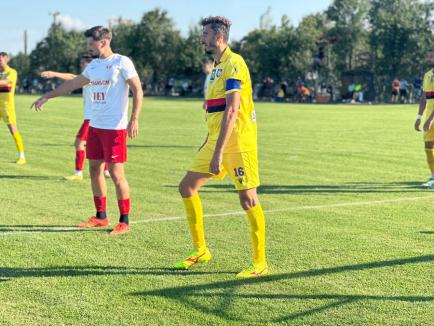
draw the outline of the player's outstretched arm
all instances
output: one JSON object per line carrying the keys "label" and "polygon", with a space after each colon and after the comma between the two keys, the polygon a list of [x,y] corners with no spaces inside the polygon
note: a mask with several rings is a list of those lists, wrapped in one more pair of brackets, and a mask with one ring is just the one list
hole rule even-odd
{"label": "player's outstretched arm", "polygon": [[233,92],[226,95],[226,107],[223,115],[221,127],[219,137],[217,141],[213,157],[210,163],[210,170],[209,172],[216,175],[220,173],[220,167],[222,163],[223,152],[226,145],[232,133],[239,110],[240,102],[240,92]]}
{"label": "player's outstretched arm", "polygon": [[50,79],[54,78],[58,78],[64,80],[71,80],[77,77],[77,75],[69,73],[64,73],[52,71],[44,71],[39,75],[43,78]]}
{"label": "player's outstretched arm", "polygon": [[133,94],[133,106],[131,116],[127,128],[128,137],[133,138],[138,137],[139,127],[138,123],[141,111],[143,98],[143,92],[140,80],[138,76],[128,79],[127,82]]}
{"label": "player's outstretched arm", "polygon": [[420,100],[418,114],[415,122],[414,127],[416,131],[421,131],[420,126],[422,117],[425,110],[426,104],[426,95],[423,91]]}
{"label": "player's outstretched arm", "polygon": [[55,89],[43,95],[39,99],[32,103],[31,108],[33,108],[37,111],[41,111],[43,106],[49,99],[67,94],[76,89],[81,88],[86,85],[90,82],[87,78],[80,74],[75,79],[71,80],[65,82]]}

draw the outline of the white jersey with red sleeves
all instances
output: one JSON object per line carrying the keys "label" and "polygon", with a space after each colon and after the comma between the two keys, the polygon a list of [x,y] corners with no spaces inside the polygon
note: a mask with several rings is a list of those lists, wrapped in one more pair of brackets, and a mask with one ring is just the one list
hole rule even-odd
{"label": "white jersey with red sleeves", "polygon": [[132,62],[128,57],[117,54],[114,54],[109,57],[104,59],[95,59],[87,66],[82,75],[89,79],[92,86],[92,110],[91,108],[90,126],[95,128],[117,130],[126,129],[128,122],[127,113],[128,115],[128,99],[129,87],[126,81],[132,78],[138,76],[137,72]]}
{"label": "white jersey with red sleeves", "polygon": [[92,85],[89,83],[82,88],[83,103],[84,111],[84,120],[89,120],[91,119],[92,99],[93,98]]}

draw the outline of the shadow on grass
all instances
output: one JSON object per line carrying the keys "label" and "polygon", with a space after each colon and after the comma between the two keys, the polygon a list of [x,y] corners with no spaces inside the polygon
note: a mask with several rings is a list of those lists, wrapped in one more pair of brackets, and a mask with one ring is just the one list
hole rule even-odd
{"label": "shadow on grass", "polygon": [[[264,293],[268,290],[252,293],[237,293],[238,289],[246,290],[252,285],[256,291],[259,285],[262,289],[278,288],[282,288],[280,281],[330,275],[339,273],[360,271],[388,267],[393,267],[410,264],[429,263],[434,262],[434,254],[422,256],[366,263],[325,268],[273,275],[257,278],[241,280],[233,280],[203,284],[166,288],[157,290],[132,293],[133,296],[148,297],[152,296],[166,298],[188,305],[202,313],[216,316],[227,320],[239,322],[260,322],[264,323],[271,322],[283,322],[288,321],[322,312],[334,308],[360,301],[390,301],[413,302],[434,302],[434,296],[394,296],[372,295],[332,294],[296,294],[286,293],[274,294]],[[309,300],[332,301],[314,307],[288,314],[278,318],[266,320],[252,320],[256,315],[245,310],[242,317],[231,313],[234,300],[253,299],[254,305],[247,305],[254,307],[259,304],[257,300],[270,300],[287,301],[289,307],[291,300]],[[215,305],[210,305],[209,301],[201,302],[201,298],[217,299],[219,303]]]}
{"label": "shadow on grass", "polygon": [[430,230],[421,230],[423,231],[419,231],[418,233],[423,234],[434,234],[434,231]]}
{"label": "shadow on grass", "polygon": [[0,175],[0,179],[9,179],[13,180],[18,179],[23,180],[21,179],[34,180],[60,180],[61,178],[57,176],[43,176],[25,175]]}
{"label": "shadow on grass", "polygon": [[15,278],[38,277],[67,277],[90,276],[105,276],[110,275],[114,276],[119,275],[134,275],[171,276],[169,275],[184,276],[211,275],[226,274],[230,275],[234,272],[226,272],[190,271],[181,271],[165,267],[159,268],[134,268],[118,266],[64,266],[42,267],[33,268],[7,267],[0,267],[0,279],[4,281]]}
{"label": "shadow on grass", "polygon": [[[261,185],[258,189],[258,194],[293,194],[297,195],[314,194],[325,194],[348,193],[410,193],[427,192],[427,190],[420,187],[420,182],[411,182],[376,183],[361,182],[359,183],[345,183],[334,185],[327,185],[323,184],[319,185]],[[236,192],[233,185],[223,184],[207,184],[201,188],[201,192]],[[170,185],[170,187],[176,187],[171,185]]]}

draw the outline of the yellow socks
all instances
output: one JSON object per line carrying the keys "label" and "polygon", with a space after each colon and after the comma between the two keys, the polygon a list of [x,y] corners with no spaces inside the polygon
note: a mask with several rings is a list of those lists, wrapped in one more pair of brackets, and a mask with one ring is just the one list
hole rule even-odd
{"label": "yellow socks", "polygon": [[429,149],[425,148],[426,155],[428,166],[430,169],[432,174],[434,174],[434,149]]}
{"label": "yellow socks", "polygon": [[22,155],[24,154],[24,146],[22,138],[20,132],[17,131],[17,132],[13,134],[13,138],[15,142],[16,146],[17,149],[21,156]]}
{"label": "yellow socks", "polygon": [[205,248],[206,246],[204,235],[203,218],[203,214],[201,201],[197,192],[193,197],[183,198],[184,205],[187,218],[193,242],[193,247],[196,248],[201,248],[199,247]]}
{"label": "yellow socks", "polygon": [[250,226],[250,233],[252,242],[253,254],[253,261],[256,266],[262,266],[266,265],[265,250],[265,217],[261,206],[262,205],[258,204],[250,209],[246,211],[248,218]]}

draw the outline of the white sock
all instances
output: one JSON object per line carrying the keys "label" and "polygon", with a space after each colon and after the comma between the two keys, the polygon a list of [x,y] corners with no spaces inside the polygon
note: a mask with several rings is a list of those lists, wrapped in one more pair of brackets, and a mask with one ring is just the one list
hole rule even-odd
{"label": "white sock", "polygon": [[24,152],[20,152],[19,156],[20,154],[20,158],[24,158],[23,159],[25,158],[25,153]]}
{"label": "white sock", "polygon": [[83,175],[83,171],[81,170],[76,170],[75,173],[76,176],[82,176]]}

